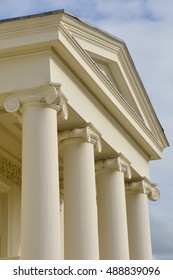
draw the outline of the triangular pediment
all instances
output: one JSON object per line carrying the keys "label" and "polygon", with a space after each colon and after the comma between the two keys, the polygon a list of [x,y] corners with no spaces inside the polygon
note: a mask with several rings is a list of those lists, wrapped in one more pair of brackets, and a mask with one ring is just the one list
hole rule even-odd
{"label": "triangular pediment", "polygon": [[[4,75],[3,63],[1,69],[1,76],[5,75],[10,77],[10,89],[7,83],[4,84],[5,79],[2,79],[1,91],[6,92],[11,91],[11,84],[13,89],[17,89],[19,84],[21,88],[29,87],[33,87],[42,83],[45,77],[46,83],[51,77],[51,81],[57,80],[61,82],[60,78],[55,77],[55,66],[62,68],[65,72],[67,77],[70,76],[74,80],[78,87],[83,89],[83,92],[89,100],[98,106],[104,115],[104,113],[128,134],[137,144],[141,145],[141,139],[145,144],[145,148],[148,155],[154,158],[169,144],[164,133],[135,67],[126,45],[123,41],[84,22],[60,10],[39,15],[1,21],[0,26],[3,42],[0,47],[0,57],[4,60],[5,56],[9,60],[9,54],[17,59],[12,61],[13,67]],[[15,63],[22,64],[28,79],[21,79],[23,72],[22,67],[18,67],[18,76],[15,74],[15,81],[12,75],[16,68]],[[28,66],[25,62],[26,54],[31,64],[32,74],[28,72]],[[36,77],[35,72],[42,73]],[[43,60],[44,62],[43,67],[41,67]],[[50,67],[45,68],[45,64]],[[73,101],[71,106],[73,107]]]}
{"label": "triangular pediment", "polygon": [[[135,84],[134,76],[130,72],[129,65],[129,61],[123,61],[125,57],[120,47],[121,43],[117,52],[112,53],[112,49],[105,51],[106,56],[104,57],[102,51],[94,53],[94,50],[96,45],[91,43],[89,48],[87,43],[87,49],[84,50],[90,58],[90,59],[100,72],[101,75],[111,84],[115,91],[115,94],[118,94],[131,109],[134,113],[143,123],[151,132],[154,132],[147,111],[146,113],[146,108],[141,101],[144,96],[139,96],[138,85]],[[77,37],[74,37],[83,49],[85,46],[82,40]],[[147,99],[149,97],[146,95]],[[139,76],[136,77],[139,79]],[[142,85],[141,81],[140,82]]]}
{"label": "triangular pediment", "polygon": [[104,80],[111,85],[114,90],[113,94],[123,101],[127,106],[129,111],[131,110],[132,114],[134,114],[137,123],[141,122],[147,134],[151,134],[155,138],[159,145],[167,146],[168,144],[162,128],[141,80],[126,45],[122,40],[84,22],[71,16],[66,15],[67,17],[62,18],[63,24],[68,32],[71,34],[72,38],[77,44],[82,51],[86,54],[86,58],[88,58],[90,63],[92,62],[93,66],[99,70],[99,74],[104,84]]}

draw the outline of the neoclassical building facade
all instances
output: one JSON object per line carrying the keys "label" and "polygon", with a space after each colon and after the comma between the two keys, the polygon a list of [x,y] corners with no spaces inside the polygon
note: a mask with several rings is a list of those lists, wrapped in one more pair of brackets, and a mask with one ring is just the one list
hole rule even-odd
{"label": "neoclassical building facade", "polygon": [[148,206],[148,200],[157,201],[160,195],[155,183],[150,181],[149,164],[151,160],[160,159],[163,151],[169,144],[134,65],[132,59],[124,42],[66,13],[62,10],[52,12],[4,20],[0,20],[0,259],[67,259],[71,260],[126,259],[152,259],[152,252]]}

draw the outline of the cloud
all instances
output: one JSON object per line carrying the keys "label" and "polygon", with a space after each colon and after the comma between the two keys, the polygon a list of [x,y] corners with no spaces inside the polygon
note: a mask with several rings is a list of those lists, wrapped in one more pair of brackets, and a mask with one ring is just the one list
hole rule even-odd
{"label": "cloud", "polygon": [[116,20],[120,21],[122,23],[126,22],[145,21],[153,21],[157,20],[157,18],[154,14],[150,8],[148,4],[148,1],[143,0],[121,1],[122,0],[116,1],[109,0],[107,1],[106,2],[106,6],[104,1],[98,1],[101,3],[96,7],[98,7],[97,11],[106,14],[110,17],[111,16],[116,15]]}
{"label": "cloud", "polygon": [[[37,13],[49,11],[53,10],[64,9],[75,14],[78,13],[78,14],[82,13],[82,10],[87,12],[87,7],[91,9],[92,5],[92,1],[80,0],[82,1],[74,0],[71,1],[67,0],[44,0],[40,1],[34,0],[21,0],[23,1],[17,0],[0,0],[0,7],[3,7],[3,9],[0,9],[0,18],[15,17],[22,16],[34,13]],[[84,10],[85,5],[86,7]]]}
{"label": "cloud", "polygon": [[155,259],[173,259],[173,233],[172,220],[169,221],[169,223],[165,220],[163,215],[153,217],[155,216],[151,215],[150,220],[151,218],[151,223],[152,241],[152,245]]}

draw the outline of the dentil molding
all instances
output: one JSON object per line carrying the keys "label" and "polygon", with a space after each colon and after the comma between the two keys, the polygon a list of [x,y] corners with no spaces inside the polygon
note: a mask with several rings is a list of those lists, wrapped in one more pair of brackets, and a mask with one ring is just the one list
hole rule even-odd
{"label": "dentil molding", "polygon": [[160,196],[160,192],[159,191],[156,187],[157,184],[153,183],[150,181],[145,177],[138,181],[132,182],[131,182],[127,185],[126,189],[126,193],[128,194],[132,193],[137,194],[143,193],[141,194],[146,194],[151,201],[156,201],[158,200]]}
{"label": "dentil molding", "polygon": [[4,106],[5,110],[10,113],[15,113],[20,110],[20,108],[26,104],[36,103],[41,102],[57,110],[57,112],[61,111],[64,119],[67,120],[68,118],[67,98],[64,95],[61,90],[61,84],[50,83],[46,83],[46,84],[33,88],[28,89],[24,89],[17,91],[15,91],[9,96],[5,99]]}

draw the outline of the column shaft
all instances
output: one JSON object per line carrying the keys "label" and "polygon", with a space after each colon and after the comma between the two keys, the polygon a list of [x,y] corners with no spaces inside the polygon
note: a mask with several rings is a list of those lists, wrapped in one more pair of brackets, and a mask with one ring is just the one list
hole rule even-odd
{"label": "column shaft", "polygon": [[157,201],[160,196],[160,194],[155,184],[151,182],[146,178],[142,178],[142,180],[134,182],[127,184],[126,191],[127,214],[128,220],[129,243],[130,251],[130,258],[140,260],[148,259],[146,260],[152,259],[152,250],[151,245],[150,226],[149,218],[148,203],[148,198],[153,201]]}
{"label": "column shaft", "polygon": [[97,178],[97,193],[98,209],[99,231],[100,259],[118,259],[120,260],[125,259],[129,259],[128,235],[127,230],[126,204],[125,198],[125,194],[124,173],[120,171],[114,171],[109,169],[102,172],[98,173]]}
{"label": "column shaft", "polygon": [[130,259],[135,260],[147,260],[152,259],[151,239],[150,234],[150,225],[149,221],[148,204],[148,199],[146,194],[140,193],[138,194],[128,194],[126,198],[127,206],[128,229],[129,237]]}
{"label": "column shaft", "polygon": [[38,103],[25,104],[23,107],[23,120],[22,157],[22,204],[21,235],[21,251],[22,259],[61,259],[61,254],[60,211],[59,204],[59,185],[58,162],[57,129],[57,110],[47,106],[40,102]]}
{"label": "column shaft", "polygon": [[65,140],[63,147],[64,169],[64,190],[65,224],[65,259],[99,259],[98,240],[98,235],[96,197],[95,177],[94,154],[93,143],[85,142],[75,139]]}

